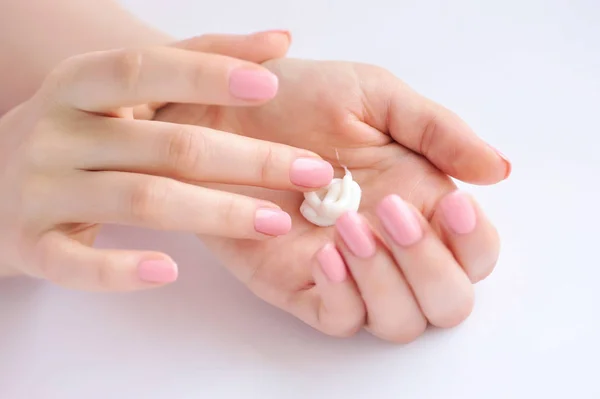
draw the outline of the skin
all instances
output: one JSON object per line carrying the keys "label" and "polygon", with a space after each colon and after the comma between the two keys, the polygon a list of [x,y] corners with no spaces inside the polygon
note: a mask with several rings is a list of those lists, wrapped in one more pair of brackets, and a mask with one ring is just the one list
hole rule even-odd
{"label": "skin", "polygon": [[[319,160],[317,154],[277,143],[261,141],[211,129],[145,120],[167,100],[250,107],[261,105],[270,98],[246,100],[232,96],[228,87],[229,76],[239,70],[272,74],[257,63],[280,53],[290,44],[287,34],[266,32],[250,35],[223,35],[199,37],[167,47],[163,46],[87,53],[62,62],[49,74],[41,88],[29,99],[0,119],[0,159],[2,167],[0,190],[6,194],[0,200],[0,246],[4,260],[3,274],[24,274],[46,279],[67,287],[95,291],[127,291],[154,287],[174,281],[177,267],[168,255],[147,251],[122,251],[98,250],[91,247],[102,224],[110,223],[259,240],[286,233],[289,229],[289,217],[271,202],[202,187],[194,182],[214,182],[255,185],[275,189],[307,190],[309,186],[299,186],[292,181],[294,161],[299,158]],[[264,210],[284,215],[288,221],[283,227],[267,230],[257,227],[258,214]],[[208,158],[189,151],[188,142],[199,143],[214,157]],[[190,210],[200,206],[212,217],[191,217]],[[245,160],[246,168],[241,173],[231,160]],[[239,57],[248,56],[249,61],[221,55],[228,52]],[[331,175],[319,184],[328,184],[334,172],[330,166]],[[148,279],[148,268],[161,269],[152,273]]]}
{"label": "skin", "polygon": [[[140,257],[168,260],[168,255],[151,252],[89,252],[104,216],[71,204],[86,204],[108,192],[127,192],[126,188],[95,191],[86,177],[69,186],[60,186],[59,176],[106,171],[106,166],[65,164],[65,154],[86,154],[79,132],[95,132],[98,143],[88,155],[118,155],[118,149],[106,151],[111,139],[129,132],[133,119],[184,123],[187,140],[182,142],[175,154],[197,154],[193,157],[175,157],[175,165],[163,162],[161,167],[142,170],[147,176],[162,177],[191,185],[260,198],[291,213],[293,221],[291,233],[275,239],[263,237],[228,238],[200,235],[240,280],[259,296],[329,335],[348,336],[364,326],[376,336],[395,342],[408,342],[421,334],[428,322],[446,328],[457,324],[469,315],[473,300],[471,284],[484,278],[492,271],[500,248],[497,233],[474,200],[457,192],[448,175],[474,184],[493,184],[507,177],[511,166],[499,154],[477,138],[457,116],[417,94],[388,72],[373,66],[343,63],[282,60],[289,46],[289,35],[282,31],[246,36],[209,35],[176,45],[181,49],[220,54],[259,63],[270,60],[263,65],[279,76],[280,90],[275,100],[256,108],[213,100],[218,105],[167,104],[171,102],[190,102],[190,96],[159,96],[125,104],[117,96],[108,107],[93,108],[85,95],[68,107],[56,107],[61,85],[48,84],[48,73],[71,88],[82,82],[65,72],[64,61],[78,54],[128,47],[130,55],[153,46],[168,46],[173,40],[167,35],[141,22],[110,0],[86,2],[84,11],[76,0],[56,0],[50,8],[43,0],[10,1],[0,3],[0,23],[4,35],[12,40],[0,42],[0,54],[11,62],[0,64],[0,84],[5,94],[0,101],[0,137],[1,191],[10,193],[0,205],[0,247],[4,256],[0,276],[25,273],[81,290],[127,291],[163,285],[138,281],[133,270]],[[199,160],[219,159],[204,156],[199,146],[207,130],[192,127],[197,125],[308,150],[337,166],[346,165],[363,188],[364,196],[359,215],[344,215],[335,227],[322,229],[309,224],[298,214],[303,189],[273,178],[272,168],[262,168],[261,178],[271,179],[267,185],[256,179],[228,182],[267,187],[271,189],[215,184],[224,180],[189,173]],[[381,212],[394,193],[409,203],[418,222],[419,239],[410,245],[397,245],[383,225],[391,220]],[[136,206],[134,214],[146,216],[132,222],[154,228],[183,228],[169,224],[178,218],[158,206]],[[468,233],[456,234],[449,225],[461,214],[456,206],[456,198],[468,199],[477,223]],[[342,234],[349,226],[362,231],[374,250],[358,257]],[[329,278],[318,255],[328,251],[339,257],[337,280]],[[256,158],[276,166],[281,159],[268,150]],[[110,221],[132,225],[129,214]],[[150,184],[140,191],[152,196],[157,186]],[[127,153],[139,154],[144,140],[136,139],[136,150]],[[190,231],[209,233],[198,225],[185,227]],[[62,214],[67,198],[70,204],[68,214]],[[134,76],[126,61],[125,76]],[[158,80],[169,81],[174,76],[166,75]],[[110,64],[98,70],[111,71]],[[216,229],[229,223],[214,223]],[[31,13],[32,7],[44,12]]]}
{"label": "skin", "polygon": [[[204,107],[174,104],[161,109],[156,117],[160,120],[218,128],[249,137],[279,142],[313,151],[334,164],[347,166],[364,191],[358,223],[370,226],[378,245],[375,254],[363,260],[351,254],[339,233],[340,227],[319,228],[305,221],[298,210],[303,198],[302,193],[218,185],[219,189],[266,199],[279,205],[292,216],[293,227],[287,235],[266,241],[235,240],[201,236],[228,269],[262,299],[294,315],[320,331],[337,336],[349,336],[364,326],[376,336],[395,342],[409,342],[421,334],[428,322],[441,327],[451,327],[463,321],[471,311],[473,303],[472,284],[491,274],[499,253],[499,236],[476,202],[467,196],[476,213],[476,227],[467,234],[458,235],[450,231],[440,207],[459,193],[449,176],[474,184],[494,184],[508,177],[510,165],[500,154],[477,137],[461,119],[445,108],[419,95],[390,73],[378,67],[351,63],[280,59],[262,64],[280,77],[280,92],[274,100],[258,108]],[[405,200],[418,215],[424,238],[409,248],[402,248],[391,241],[375,211],[389,194],[396,194]],[[346,278],[341,282],[327,281],[314,255],[322,248],[332,242],[342,256],[346,267]],[[344,171],[338,166],[335,174],[340,177]]]}

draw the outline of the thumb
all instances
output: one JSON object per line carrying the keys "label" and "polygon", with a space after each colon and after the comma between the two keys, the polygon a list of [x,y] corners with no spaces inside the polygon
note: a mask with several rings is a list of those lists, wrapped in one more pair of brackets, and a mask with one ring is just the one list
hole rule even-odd
{"label": "thumb", "polygon": [[446,174],[464,182],[483,185],[497,183],[507,178],[511,172],[511,163],[504,155],[477,136],[469,126],[459,117],[454,113],[438,104],[417,94],[410,89],[406,88],[392,94],[392,99],[389,103],[388,116],[388,130],[396,141],[414,151],[423,155],[433,164]]}

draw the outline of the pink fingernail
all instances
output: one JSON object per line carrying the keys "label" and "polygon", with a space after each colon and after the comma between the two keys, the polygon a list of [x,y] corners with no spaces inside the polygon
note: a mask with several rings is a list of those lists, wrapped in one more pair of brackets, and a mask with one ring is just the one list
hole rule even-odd
{"label": "pink fingernail", "polygon": [[455,191],[441,200],[439,207],[447,225],[453,232],[460,235],[471,233],[475,229],[477,220],[476,213],[473,204],[466,194],[458,191]]}
{"label": "pink fingernail", "polygon": [[332,282],[339,283],[345,281],[347,274],[346,266],[340,254],[333,244],[327,243],[317,254],[317,259],[325,276]]}
{"label": "pink fingernail", "polygon": [[257,232],[272,236],[277,236],[285,234],[289,232],[291,228],[291,219],[290,215],[283,211],[278,209],[268,208],[261,208],[256,211],[254,227]]}
{"label": "pink fingernail", "polygon": [[506,167],[506,170],[504,179],[508,178],[510,175],[512,171],[512,164],[511,162],[506,155],[504,155],[501,151],[496,148],[492,146],[490,146],[505,163]]}
{"label": "pink fingernail", "polygon": [[390,195],[383,199],[377,208],[376,212],[383,226],[392,239],[400,246],[409,246],[414,244],[422,238],[423,232],[419,221],[410,206],[397,195]]}
{"label": "pink fingernail", "polygon": [[137,269],[137,274],[140,279],[145,282],[162,284],[171,283],[177,280],[178,274],[178,269],[176,264],[167,260],[155,260],[145,260],[139,263]]}
{"label": "pink fingernail", "polygon": [[359,258],[368,258],[374,255],[376,248],[374,239],[371,230],[356,212],[350,211],[340,217],[336,222],[336,228],[340,234],[341,237],[352,253]]}
{"label": "pink fingernail", "polygon": [[255,34],[279,34],[286,35],[289,41],[291,38],[291,34],[289,30],[275,29],[272,30],[267,30],[263,31],[255,32]]}
{"label": "pink fingernail", "polygon": [[315,158],[297,158],[292,164],[290,172],[290,179],[292,183],[298,186],[315,188],[324,187],[330,183],[334,176],[334,170],[331,164],[323,160]]}
{"label": "pink fingernail", "polygon": [[264,100],[273,98],[276,94],[278,89],[278,81],[277,76],[268,71],[259,69],[255,69],[238,68],[230,72],[229,85],[230,94],[238,99],[247,100]]}

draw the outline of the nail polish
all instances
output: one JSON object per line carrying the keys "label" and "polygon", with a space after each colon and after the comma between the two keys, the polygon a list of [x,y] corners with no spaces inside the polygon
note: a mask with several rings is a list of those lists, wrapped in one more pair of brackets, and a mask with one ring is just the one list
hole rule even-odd
{"label": "nail polish", "polygon": [[168,260],[153,259],[155,260],[144,260],[140,262],[137,268],[137,274],[139,279],[145,282],[161,284],[173,283],[178,278],[178,269],[176,264]]}
{"label": "nail polish", "polygon": [[276,94],[278,89],[278,80],[277,76],[267,70],[257,69],[238,68],[231,71],[229,79],[229,90],[231,95],[236,98],[243,100],[265,100],[273,98]]}
{"label": "nail polish", "polygon": [[376,248],[374,237],[369,227],[361,218],[358,213],[352,211],[347,212],[338,219],[335,226],[341,237],[348,248],[354,255],[360,258],[369,258],[375,254]]}
{"label": "nail polish", "polygon": [[342,257],[333,244],[327,243],[317,254],[317,259],[321,267],[321,269],[330,282],[339,283],[345,281],[347,274],[346,266]]}
{"label": "nail polish", "polygon": [[316,158],[297,158],[292,164],[290,172],[290,181],[295,185],[304,187],[317,188],[323,187],[330,183],[334,176],[334,170],[331,164],[323,160]]}
{"label": "nail polish", "polygon": [[381,201],[376,210],[377,215],[386,231],[396,244],[403,247],[407,247],[416,243],[421,239],[423,234],[420,222],[409,205],[397,195],[389,195]]}
{"label": "nail polish", "polygon": [[280,209],[270,208],[261,208],[256,211],[254,226],[256,231],[262,234],[273,236],[278,236],[286,234],[291,230],[291,219],[290,215]]}
{"label": "nail polish", "polygon": [[468,234],[474,231],[477,223],[475,210],[473,204],[466,194],[459,191],[455,191],[442,199],[438,206],[441,211],[447,226],[456,234],[461,235]]}

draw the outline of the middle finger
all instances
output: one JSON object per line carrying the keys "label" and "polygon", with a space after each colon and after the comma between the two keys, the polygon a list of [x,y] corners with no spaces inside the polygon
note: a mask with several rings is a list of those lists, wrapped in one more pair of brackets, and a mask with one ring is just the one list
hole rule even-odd
{"label": "middle finger", "polygon": [[400,266],[418,301],[425,315],[432,324],[441,327],[452,327],[463,321],[471,312],[473,305],[473,288],[469,279],[455,259],[450,251],[440,240],[420,213],[409,204],[396,195],[391,195],[382,200],[377,209],[377,213],[385,231],[385,239],[389,246],[396,261]]}
{"label": "middle finger", "polygon": [[78,169],[132,172],[164,176],[187,181],[249,185],[269,188],[298,190],[319,188],[329,184],[334,175],[333,167],[313,152],[281,144],[246,137],[198,126],[174,124],[154,121],[127,120],[111,118],[97,118],[86,121],[82,127],[88,132],[78,132],[73,139],[79,141],[78,150],[73,152]]}
{"label": "middle finger", "polygon": [[356,212],[348,212],[339,218],[336,223],[336,237],[337,245],[348,266],[364,300],[368,316],[368,323],[367,327],[371,333],[383,339],[404,343],[412,341],[425,330],[427,323],[408,285],[394,261],[389,252],[373,234],[365,219]]}

